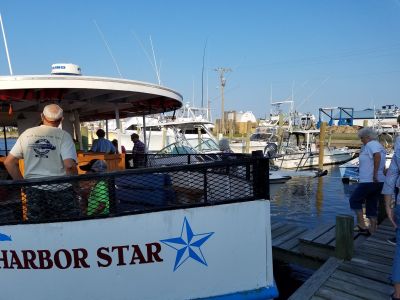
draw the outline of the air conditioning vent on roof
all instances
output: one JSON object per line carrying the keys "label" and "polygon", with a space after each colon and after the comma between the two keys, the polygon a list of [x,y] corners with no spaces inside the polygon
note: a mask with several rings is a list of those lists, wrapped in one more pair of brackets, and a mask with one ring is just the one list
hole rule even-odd
{"label": "air conditioning vent on roof", "polygon": [[52,64],[52,68],[51,73],[53,75],[82,75],[81,72],[81,68],[77,65],[69,63],[59,63],[55,64]]}

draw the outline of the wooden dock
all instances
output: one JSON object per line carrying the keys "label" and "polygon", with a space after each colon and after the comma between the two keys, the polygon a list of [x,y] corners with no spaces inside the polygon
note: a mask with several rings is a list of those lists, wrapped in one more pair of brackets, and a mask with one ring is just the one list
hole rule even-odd
{"label": "wooden dock", "polygon": [[[331,257],[289,298],[290,300],[325,299],[341,299],[345,300],[364,299],[388,299],[393,290],[389,277],[391,273],[395,246],[391,245],[386,242],[387,239],[394,236],[394,229],[386,219],[379,227],[376,233],[369,237],[364,237],[363,240],[356,238],[354,255],[351,261],[344,261]],[[328,246],[334,246],[334,241],[328,241],[329,232],[333,229],[326,229],[325,233],[326,239],[323,234],[317,238],[312,240],[311,242],[322,241]],[[310,236],[306,231],[301,238],[306,242],[310,242]],[[299,252],[301,242],[299,239]]]}
{"label": "wooden dock", "polygon": [[[335,255],[336,238],[335,235],[335,224],[323,224],[314,229],[310,229],[295,224],[291,224],[274,221],[272,223],[272,238],[273,256],[274,260],[278,260],[283,262],[296,264],[311,269],[318,269],[329,258]],[[366,236],[355,233],[354,236],[354,241],[355,247],[365,241]]]}

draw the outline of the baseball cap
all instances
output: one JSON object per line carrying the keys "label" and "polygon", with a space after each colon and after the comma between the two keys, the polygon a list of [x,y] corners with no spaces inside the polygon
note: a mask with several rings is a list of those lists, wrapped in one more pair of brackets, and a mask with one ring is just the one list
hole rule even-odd
{"label": "baseball cap", "polygon": [[92,159],[90,162],[85,165],[79,167],[81,170],[86,171],[101,172],[105,172],[107,169],[107,165],[105,161],[103,160],[96,159]]}

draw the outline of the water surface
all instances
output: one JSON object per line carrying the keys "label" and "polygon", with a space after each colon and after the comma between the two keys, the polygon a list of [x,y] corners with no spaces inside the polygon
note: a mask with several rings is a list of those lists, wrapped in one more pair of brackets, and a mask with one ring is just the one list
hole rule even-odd
{"label": "water surface", "polygon": [[352,192],[357,184],[342,184],[338,166],[327,166],[323,168],[328,170],[328,175],[319,178],[303,177],[295,177],[283,184],[270,184],[271,204],[271,212],[272,220],[278,220],[297,224],[311,228],[315,228],[318,224],[331,223],[335,223],[336,214],[347,214],[354,215],[350,209],[348,200]]}

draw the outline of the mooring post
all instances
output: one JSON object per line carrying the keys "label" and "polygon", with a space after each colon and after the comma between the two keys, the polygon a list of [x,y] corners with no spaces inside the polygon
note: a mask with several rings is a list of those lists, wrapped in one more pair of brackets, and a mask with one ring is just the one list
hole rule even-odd
{"label": "mooring post", "polygon": [[323,169],[324,155],[325,140],[326,128],[326,122],[322,122],[320,127],[319,144],[319,162],[318,167],[321,171]]}
{"label": "mooring post", "polygon": [[354,220],[353,216],[349,215],[336,215],[336,239],[335,256],[340,259],[347,260],[351,260],[353,255],[354,249],[354,241],[353,234]]}

